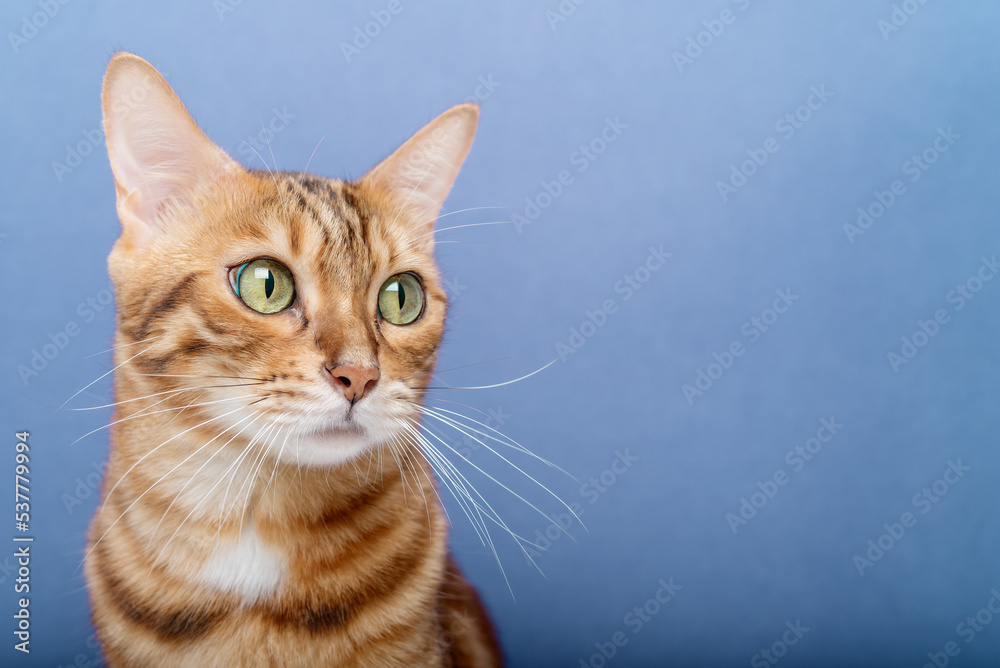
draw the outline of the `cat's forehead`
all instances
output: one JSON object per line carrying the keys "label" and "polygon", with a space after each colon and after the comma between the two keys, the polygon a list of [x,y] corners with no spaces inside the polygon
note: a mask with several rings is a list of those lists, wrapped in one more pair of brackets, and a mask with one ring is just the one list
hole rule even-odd
{"label": "cat's forehead", "polygon": [[267,199],[263,218],[268,226],[268,236],[286,247],[291,256],[308,267],[313,274],[335,280],[347,289],[365,287],[378,272],[397,261],[413,255],[419,244],[415,244],[412,231],[402,218],[398,208],[354,183],[297,172],[276,172],[256,171],[250,173],[277,196]]}

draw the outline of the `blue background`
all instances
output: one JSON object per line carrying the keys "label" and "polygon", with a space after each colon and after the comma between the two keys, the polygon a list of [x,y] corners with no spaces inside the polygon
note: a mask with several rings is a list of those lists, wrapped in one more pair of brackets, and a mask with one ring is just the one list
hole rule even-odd
{"label": "blue background", "polygon": [[[269,140],[278,168],[302,169],[316,146],[311,172],[356,178],[439,112],[472,96],[483,106],[479,135],[445,210],[500,207],[454,214],[441,227],[524,217],[528,198],[547,205],[530,225],[483,226],[442,232],[439,257],[454,303],[438,381],[455,386],[487,385],[519,377],[553,359],[607,299],[615,308],[578,348],[535,377],[496,389],[440,391],[432,401],[457,401],[494,415],[503,432],[566,469],[578,482],[523,457],[515,462],[581,511],[582,527],[553,499],[480,447],[473,461],[540,507],[550,521],[481,475],[476,485],[514,530],[549,548],[536,558],[544,578],[499,531],[493,537],[511,588],[454,503],[454,550],[494,613],[511,666],[770,665],[756,654],[777,644],[781,666],[921,666],[952,640],[960,652],[950,665],[995,665],[1000,655],[1000,619],[971,638],[957,626],[986,607],[1000,583],[997,450],[1000,281],[986,282],[962,308],[948,296],[1000,250],[997,125],[1000,7],[993,3],[902,2],[913,12],[892,31],[890,2],[585,2],[556,22],[557,1],[480,4],[409,2],[355,54],[343,50],[388,3],[218,3],[48,2],[59,10],[36,31],[24,27],[45,2],[16,0],[0,9],[1,257],[5,268],[2,361],[3,499],[13,496],[13,431],[32,431],[32,655],[12,651],[11,620],[0,624],[3,665],[86,665],[96,659],[79,565],[96,477],[108,451],[105,431],[71,443],[109,420],[109,412],[54,410],[108,368],[114,312],[99,301],[108,285],[104,259],[119,231],[104,142],[86,139],[100,124],[99,92],[104,66],[115,49],[132,49],[163,71],[209,136],[246,165],[264,166],[240,145],[280,112],[294,117]],[[949,318],[911,359],[894,368],[888,357],[941,308]],[[855,560],[907,511],[917,522],[860,573]],[[823,418],[843,426],[799,471],[785,455],[816,435]],[[844,232],[898,178],[906,189],[862,235]],[[71,322],[81,330],[34,376],[17,371]],[[903,166],[949,128],[957,138],[914,182]],[[969,468],[936,504],[913,499],[943,476],[951,460]],[[752,342],[750,318],[770,318],[776,290],[790,290],[798,299]],[[14,606],[11,548],[0,549],[0,590],[7,610]],[[107,403],[107,378],[72,400],[71,408]],[[672,255],[658,271],[639,274],[652,246]],[[717,377],[689,402],[683,390],[702,370]],[[709,365],[736,340],[745,351],[726,369]],[[740,166],[752,175],[723,199],[718,188]],[[555,199],[538,198],[564,169],[573,179]],[[771,137],[778,148],[761,167],[746,163]],[[681,589],[664,605],[649,602],[669,579]],[[628,300],[619,283],[627,274],[648,279]],[[75,147],[87,152],[68,173],[54,167]],[[781,646],[786,623],[808,629],[795,645]],[[596,142],[609,119],[625,125],[611,143]],[[776,123],[797,111],[805,119],[791,136]],[[618,631],[625,642],[609,661],[598,655]],[[744,498],[761,507],[733,531]],[[803,109],[814,87],[831,93],[816,109]],[[582,160],[579,149],[591,144],[604,152]],[[571,539],[549,527],[554,520],[568,525]],[[656,611],[638,624],[635,607]]]}

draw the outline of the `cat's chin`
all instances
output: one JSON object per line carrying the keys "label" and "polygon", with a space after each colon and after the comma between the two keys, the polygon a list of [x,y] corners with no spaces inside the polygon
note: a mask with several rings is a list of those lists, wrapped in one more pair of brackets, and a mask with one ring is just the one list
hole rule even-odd
{"label": "cat's chin", "polygon": [[340,465],[352,459],[372,447],[371,438],[360,428],[340,426],[300,435],[293,447],[291,442],[282,454],[282,458],[303,465],[324,467]]}

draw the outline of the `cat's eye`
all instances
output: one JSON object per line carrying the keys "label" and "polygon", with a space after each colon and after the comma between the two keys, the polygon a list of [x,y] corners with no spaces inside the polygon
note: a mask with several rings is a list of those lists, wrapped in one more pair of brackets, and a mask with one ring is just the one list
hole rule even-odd
{"label": "cat's eye", "polygon": [[255,259],[231,270],[231,279],[236,295],[248,306],[261,314],[273,314],[285,309],[295,300],[294,284],[291,272],[283,265],[271,259]]}
{"label": "cat's eye", "polygon": [[410,273],[401,273],[391,277],[383,283],[378,296],[378,306],[381,317],[385,320],[396,325],[406,325],[415,321],[420,315],[423,308],[424,296],[422,287],[416,276]]}

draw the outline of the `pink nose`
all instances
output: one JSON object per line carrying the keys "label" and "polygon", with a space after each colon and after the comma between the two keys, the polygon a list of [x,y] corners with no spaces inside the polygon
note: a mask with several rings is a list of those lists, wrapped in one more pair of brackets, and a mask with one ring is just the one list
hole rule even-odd
{"label": "pink nose", "polygon": [[335,388],[342,391],[346,399],[353,404],[373,391],[380,377],[380,370],[376,367],[363,367],[347,365],[341,365],[333,367],[325,366],[323,370],[325,379]]}

